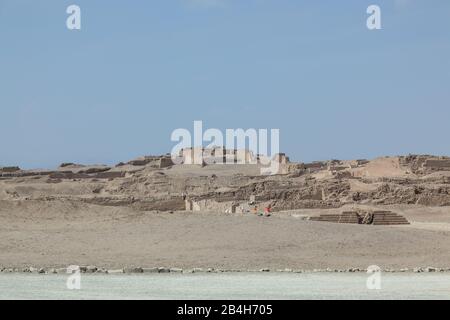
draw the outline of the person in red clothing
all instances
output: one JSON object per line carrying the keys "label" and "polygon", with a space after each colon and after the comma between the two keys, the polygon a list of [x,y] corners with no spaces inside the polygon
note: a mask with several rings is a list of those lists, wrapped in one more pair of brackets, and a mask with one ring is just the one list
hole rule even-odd
{"label": "person in red clothing", "polygon": [[271,206],[270,204],[264,208],[264,212],[265,216],[271,216]]}

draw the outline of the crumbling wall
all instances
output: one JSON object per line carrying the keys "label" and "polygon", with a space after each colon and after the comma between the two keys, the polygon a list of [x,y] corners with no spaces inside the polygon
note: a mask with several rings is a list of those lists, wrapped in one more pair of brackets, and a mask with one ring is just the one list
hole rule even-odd
{"label": "crumbling wall", "polygon": [[11,166],[7,167],[0,167],[0,172],[6,173],[10,173],[20,171],[21,169],[17,166]]}
{"label": "crumbling wall", "polygon": [[205,199],[201,200],[187,200],[185,206],[187,211],[192,211],[196,212],[201,211],[207,211],[226,212],[235,213],[238,205],[233,201],[220,202],[210,199]]}
{"label": "crumbling wall", "polygon": [[428,170],[435,171],[439,171],[450,170],[450,159],[427,159],[422,166]]}

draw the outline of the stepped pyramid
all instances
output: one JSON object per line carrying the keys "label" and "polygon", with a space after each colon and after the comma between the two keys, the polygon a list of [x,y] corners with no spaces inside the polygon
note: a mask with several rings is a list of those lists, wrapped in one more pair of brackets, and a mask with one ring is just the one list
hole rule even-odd
{"label": "stepped pyramid", "polygon": [[403,216],[390,211],[377,211],[373,212],[373,219],[372,224],[375,225],[406,225],[410,224],[407,219]]}
{"label": "stepped pyramid", "polygon": [[359,224],[360,219],[358,213],[356,212],[346,211],[341,214],[323,214],[317,217],[311,217],[310,220],[313,221],[329,222],[340,223],[355,224]]}
{"label": "stepped pyramid", "polygon": [[368,213],[364,216],[359,214],[358,212],[350,211],[345,211],[340,214],[323,214],[319,216],[310,218],[310,221],[330,222],[334,223],[357,224],[385,225],[405,225],[410,224],[407,219],[403,216],[390,211],[375,211],[372,213]]}

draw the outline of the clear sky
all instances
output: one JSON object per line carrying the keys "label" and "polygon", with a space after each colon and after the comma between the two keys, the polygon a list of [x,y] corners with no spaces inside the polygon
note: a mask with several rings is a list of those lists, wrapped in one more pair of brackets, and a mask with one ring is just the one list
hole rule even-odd
{"label": "clear sky", "polygon": [[[194,120],[202,120],[206,128],[280,128],[281,150],[299,161],[364,158],[413,153],[450,155],[450,0],[351,0],[347,1],[255,0],[39,0],[0,0],[0,165],[19,165],[25,168],[54,167],[63,162],[96,163],[112,164],[141,155],[167,153],[176,144],[169,139],[175,128],[192,128]],[[80,5],[82,12],[82,30],[70,32],[66,27],[66,7],[72,4]],[[380,5],[382,12],[382,30],[370,31],[366,28],[367,8],[371,4]]]}

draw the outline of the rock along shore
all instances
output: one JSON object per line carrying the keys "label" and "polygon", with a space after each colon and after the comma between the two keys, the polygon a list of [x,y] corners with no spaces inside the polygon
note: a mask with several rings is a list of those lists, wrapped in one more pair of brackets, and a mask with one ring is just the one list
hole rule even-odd
{"label": "rock along shore", "polygon": [[[264,268],[256,270],[250,269],[225,269],[203,268],[191,268],[187,269],[162,267],[153,267],[149,268],[139,267],[126,267],[119,269],[110,269],[93,266],[79,266],[79,269],[73,268],[69,270],[66,268],[29,267],[23,268],[0,268],[0,273],[6,274],[11,273],[49,274],[64,274],[73,273],[77,271],[84,274],[153,274],[180,273],[184,274],[201,273],[270,273],[356,273],[368,273],[366,269],[359,268],[333,269],[329,268],[325,269],[302,270],[298,269],[274,269]],[[381,269],[380,272],[391,273],[439,273],[450,272],[450,268],[421,267],[415,268],[389,269]]]}

